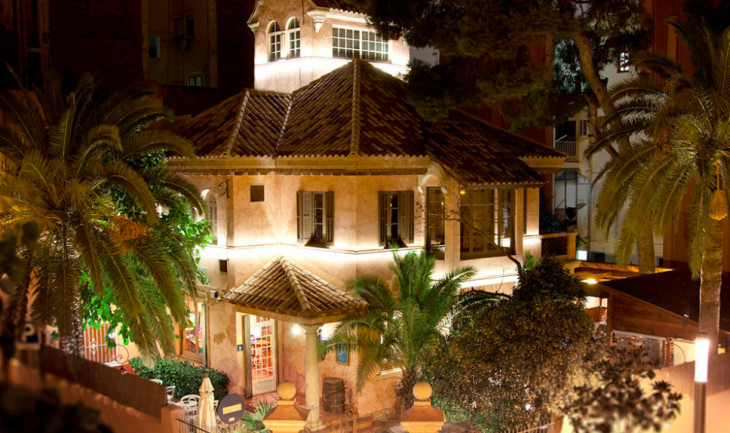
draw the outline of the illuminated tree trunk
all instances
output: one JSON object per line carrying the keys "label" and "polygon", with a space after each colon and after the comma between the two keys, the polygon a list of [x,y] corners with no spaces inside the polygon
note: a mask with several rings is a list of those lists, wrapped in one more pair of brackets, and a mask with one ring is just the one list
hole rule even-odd
{"label": "illuminated tree trunk", "polygon": [[713,221],[713,226],[709,234],[707,244],[703,253],[701,265],[700,301],[699,310],[699,332],[706,333],[710,341],[710,355],[717,355],[717,349],[719,330],[721,285],[722,281],[723,235],[722,221]]}

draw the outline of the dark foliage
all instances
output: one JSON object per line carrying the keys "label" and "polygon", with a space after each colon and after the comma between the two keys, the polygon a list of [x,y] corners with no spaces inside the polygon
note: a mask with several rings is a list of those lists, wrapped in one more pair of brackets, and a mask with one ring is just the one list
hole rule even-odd
{"label": "dark foliage", "polygon": [[157,359],[153,368],[151,369],[145,366],[140,358],[133,358],[128,362],[138,376],[148,379],[158,379],[162,381],[165,386],[175,386],[175,397],[180,397],[190,394],[198,394],[200,386],[206,373],[207,373],[214,388],[214,397],[218,400],[222,399],[228,392],[228,385],[230,380],[227,374],[218,370],[210,369],[195,365],[190,362],[166,358],[161,358]]}

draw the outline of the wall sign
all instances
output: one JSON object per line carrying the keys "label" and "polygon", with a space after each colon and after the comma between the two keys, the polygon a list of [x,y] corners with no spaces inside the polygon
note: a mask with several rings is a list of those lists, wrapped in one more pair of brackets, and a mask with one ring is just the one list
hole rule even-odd
{"label": "wall sign", "polygon": [[245,412],[245,400],[238,394],[230,393],[221,400],[217,408],[217,414],[222,422],[228,424],[233,424],[241,419]]}

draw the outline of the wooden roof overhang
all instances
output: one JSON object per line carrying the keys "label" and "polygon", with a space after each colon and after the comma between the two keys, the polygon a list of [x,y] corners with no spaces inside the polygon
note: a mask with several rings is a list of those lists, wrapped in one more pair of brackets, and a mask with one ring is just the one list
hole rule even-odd
{"label": "wooden roof overhang", "polygon": [[179,158],[169,158],[168,163],[168,169],[186,175],[240,175],[257,174],[312,175],[345,175],[349,176],[366,175],[425,175],[432,163],[431,158],[427,156],[312,156],[290,157],[236,157],[210,156],[195,159]]}
{"label": "wooden roof overhang", "polygon": [[[609,299],[608,320],[614,330],[690,340],[694,339],[698,326],[699,304],[699,282],[691,279],[689,272],[662,270],[663,272],[647,275],[609,280],[584,286],[588,295]],[[730,310],[726,304],[730,303],[730,295],[722,294],[720,332],[722,336],[730,334]]]}
{"label": "wooden roof overhang", "polygon": [[276,256],[238,287],[228,291],[222,298],[235,305],[237,310],[241,312],[304,325],[317,325],[340,321],[347,315],[365,309],[367,304],[362,299],[357,299],[297,264],[282,256]]}

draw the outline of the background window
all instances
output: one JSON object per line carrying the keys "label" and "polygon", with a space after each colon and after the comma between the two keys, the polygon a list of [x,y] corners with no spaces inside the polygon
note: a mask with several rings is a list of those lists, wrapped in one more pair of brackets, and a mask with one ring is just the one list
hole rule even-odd
{"label": "background window", "polygon": [[357,58],[365,60],[380,61],[388,61],[388,41],[383,40],[375,31],[350,29],[333,27],[333,57],[350,59]]}
{"label": "background window", "polygon": [[619,55],[619,62],[618,71],[621,72],[629,72],[630,68],[629,61],[630,61],[629,54],[628,52],[621,52]]}
{"label": "background window", "polygon": [[302,191],[297,191],[297,224],[298,242],[310,246],[324,246],[333,244],[334,232],[334,192],[330,191],[324,192]]}
{"label": "background window", "polygon": [[279,24],[276,22],[272,22],[269,27],[269,61],[275,61],[281,59],[281,30]]}
{"label": "background window", "polygon": [[301,45],[300,30],[300,26],[299,22],[296,18],[292,18],[287,27],[288,32],[289,52],[289,58],[296,58],[300,57],[301,53],[300,47]]}
{"label": "background window", "polygon": [[513,191],[504,189],[490,189],[475,188],[462,190],[460,207],[461,215],[460,229],[461,251],[461,258],[471,258],[504,255],[505,250],[513,252],[514,240],[513,218],[512,211]]}
{"label": "background window", "polygon": [[160,37],[155,35],[149,37],[148,46],[149,54],[149,58],[158,59],[160,58]]}
{"label": "background window", "polygon": [[395,243],[401,246],[414,242],[413,217],[413,212],[414,198],[413,191],[397,191],[387,192],[381,191],[379,194],[379,223],[380,245],[388,247],[390,244]]}

